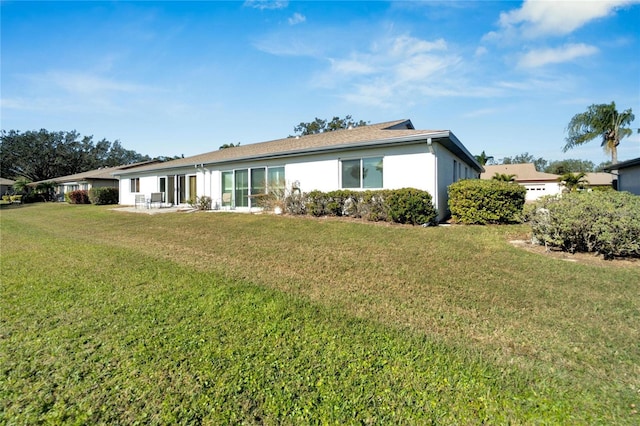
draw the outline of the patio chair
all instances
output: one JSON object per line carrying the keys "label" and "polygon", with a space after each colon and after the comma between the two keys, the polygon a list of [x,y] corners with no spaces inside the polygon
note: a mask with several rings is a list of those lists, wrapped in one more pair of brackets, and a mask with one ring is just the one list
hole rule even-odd
{"label": "patio chair", "polygon": [[138,209],[138,205],[141,205],[146,207],[146,199],[144,194],[136,194],[135,197],[135,203],[134,207]]}
{"label": "patio chair", "polygon": [[149,205],[152,206],[155,204],[158,204],[158,207],[162,207],[163,199],[163,193],[151,193],[150,199],[149,201]]}

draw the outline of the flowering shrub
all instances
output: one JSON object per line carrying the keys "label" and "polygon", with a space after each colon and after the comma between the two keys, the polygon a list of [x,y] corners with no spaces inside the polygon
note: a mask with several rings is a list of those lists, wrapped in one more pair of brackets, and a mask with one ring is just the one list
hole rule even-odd
{"label": "flowering shrub", "polygon": [[[90,204],[90,202],[87,190],[76,190],[68,193],[68,202],[72,204]],[[65,196],[67,195],[66,193]]]}

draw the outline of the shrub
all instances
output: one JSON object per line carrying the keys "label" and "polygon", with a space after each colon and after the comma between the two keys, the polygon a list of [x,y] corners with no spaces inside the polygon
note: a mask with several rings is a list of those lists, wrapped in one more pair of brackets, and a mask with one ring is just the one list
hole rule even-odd
{"label": "shrub", "polygon": [[592,252],[601,254],[608,260],[615,256],[640,257],[640,197],[625,192],[595,191],[593,192],[580,192],[564,194],[560,197],[545,197],[527,208],[527,217],[531,224],[533,240],[545,245],[559,248],[569,252]]}
{"label": "shrub", "polygon": [[433,224],[437,224],[437,212],[433,204],[431,195],[426,191],[420,190],[413,188],[404,188],[390,191],[386,200],[390,217],[394,222],[414,225]]}
{"label": "shrub", "polygon": [[23,195],[19,194],[15,195],[11,195],[10,197],[10,201],[13,203],[22,203],[23,201]]}
{"label": "shrub", "polygon": [[328,214],[327,204],[329,198],[327,194],[321,191],[315,190],[305,194],[305,210],[307,213],[317,217],[324,216]]}
{"label": "shrub", "polygon": [[118,204],[119,200],[119,189],[115,187],[98,187],[96,188],[92,188],[89,192],[89,200],[92,204],[99,205],[105,205]]}
{"label": "shrub", "polygon": [[451,184],[448,189],[449,195],[449,207],[453,221],[467,224],[500,224],[521,222],[526,193],[526,189],[518,184],[494,180],[468,179]]}
{"label": "shrub", "polygon": [[211,197],[207,196],[197,196],[194,198],[189,200],[189,203],[191,207],[196,209],[199,210],[211,210],[212,205],[212,201]]}
{"label": "shrub", "polygon": [[[89,199],[88,192],[87,190],[76,190],[68,193],[68,196],[69,203],[74,204],[88,204],[90,203]],[[65,194],[65,198],[66,196],[67,194]]]}
{"label": "shrub", "polygon": [[298,190],[293,190],[284,198],[284,211],[289,214],[298,215],[302,215],[306,214],[306,204],[307,198],[305,194]]}

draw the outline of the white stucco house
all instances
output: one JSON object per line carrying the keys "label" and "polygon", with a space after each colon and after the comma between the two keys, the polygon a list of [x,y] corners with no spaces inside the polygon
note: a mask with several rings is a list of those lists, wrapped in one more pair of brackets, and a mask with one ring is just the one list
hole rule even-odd
{"label": "white stucco house", "polygon": [[548,173],[538,172],[533,163],[525,163],[521,164],[488,165],[484,166],[485,170],[481,175],[481,179],[492,179],[495,174],[514,175],[514,181],[527,189],[525,201],[532,201],[547,195],[555,195],[562,192],[562,188],[559,181],[559,175],[552,174]]}
{"label": "white stucco house", "polygon": [[640,157],[632,159],[608,166],[604,170],[608,172],[613,172],[617,177],[617,189],[620,191],[627,191],[640,196]]}
{"label": "white stucco house", "polygon": [[305,136],[293,137],[219,150],[171,161],[116,171],[113,175],[120,180],[120,204],[132,206],[141,194],[149,197],[151,193],[162,193],[163,203],[182,205],[197,196],[210,196],[215,208],[231,208],[247,211],[256,209],[252,195],[265,193],[272,186],[285,184],[305,192],[314,190],[327,191],[342,189],[394,189],[410,187],[428,191],[432,196],[441,220],[447,216],[448,185],[463,178],[478,178],[483,168],[450,130],[416,130],[410,120],[406,119]]}

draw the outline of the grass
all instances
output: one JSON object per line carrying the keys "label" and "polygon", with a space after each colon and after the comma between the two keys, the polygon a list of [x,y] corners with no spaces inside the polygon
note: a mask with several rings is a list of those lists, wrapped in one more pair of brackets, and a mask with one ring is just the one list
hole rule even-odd
{"label": "grass", "polygon": [[507,241],[527,233],[526,226],[429,228],[374,225],[334,220],[217,213],[169,214],[151,216],[113,212],[107,207],[40,204],[0,212],[2,293],[0,315],[0,424],[62,423],[201,423],[296,424],[305,423],[568,424],[638,424],[640,399],[640,267],[616,265],[596,266],[565,262],[512,247]]}

